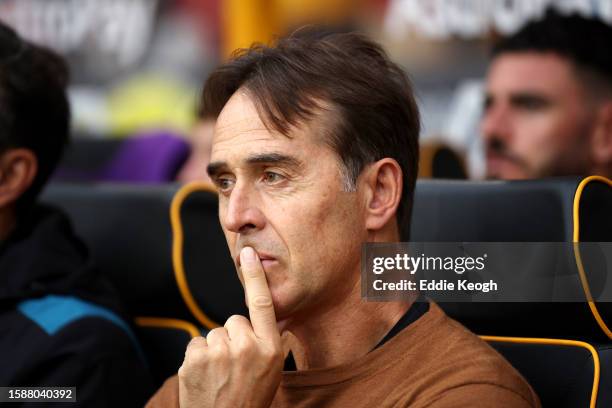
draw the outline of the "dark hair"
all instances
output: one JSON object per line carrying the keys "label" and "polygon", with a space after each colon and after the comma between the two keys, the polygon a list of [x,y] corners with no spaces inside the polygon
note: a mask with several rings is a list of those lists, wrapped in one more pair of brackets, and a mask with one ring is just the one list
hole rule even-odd
{"label": "dark hair", "polygon": [[217,116],[232,95],[240,88],[245,89],[253,99],[265,125],[287,136],[291,127],[312,119],[314,115],[322,110],[332,110],[336,115],[325,140],[342,160],[349,188],[355,188],[357,179],[366,165],[386,157],[396,159],[403,171],[403,194],[398,210],[398,222],[403,232],[408,230],[418,166],[418,139],[420,128],[419,114],[410,83],[406,75],[395,63],[391,62],[381,47],[364,36],[354,33],[319,35],[300,32],[292,36],[278,40],[274,46],[254,45],[250,48],[236,51],[230,61],[216,69],[207,80],[202,95],[203,109]]}
{"label": "dark hair", "polygon": [[23,40],[10,28],[0,22],[0,153],[12,148],[27,148],[35,154],[38,164],[38,171],[32,185],[18,200],[17,207],[21,210],[33,203],[38,194],[54,170],[69,139],[69,123],[70,111],[65,89],[68,79],[68,70],[63,60],[51,51]]}
{"label": "dark hair", "polygon": [[587,18],[577,14],[563,15],[553,9],[548,9],[543,19],[526,24],[523,28],[513,35],[503,39],[492,48],[492,57],[505,53],[529,51],[544,52],[552,52],[568,59],[579,69],[586,70],[596,75],[608,85],[612,85],[612,54],[611,50],[612,38],[612,27],[596,17]]}

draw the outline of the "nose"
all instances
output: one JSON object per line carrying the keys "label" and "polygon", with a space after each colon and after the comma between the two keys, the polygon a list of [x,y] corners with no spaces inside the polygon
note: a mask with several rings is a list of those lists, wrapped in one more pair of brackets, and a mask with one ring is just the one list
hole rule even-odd
{"label": "nose", "polygon": [[262,229],[265,225],[265,218],[259,206],[259,199],[255,190],[246,185],[241,185],[238,183],[234,186],[225,206],[220,207],[221,215],[221,222],[225,229],[235,233],[246,234],[250,232]]}
{"label": "nose", "polygon": [[495,140],[502,141],[500,140],[507,141],[510,137],[512,133],[510,115],[507,108],[498,103],[492,103],[484,112],[480,124],[480,130],[486,144],[487,144]]}

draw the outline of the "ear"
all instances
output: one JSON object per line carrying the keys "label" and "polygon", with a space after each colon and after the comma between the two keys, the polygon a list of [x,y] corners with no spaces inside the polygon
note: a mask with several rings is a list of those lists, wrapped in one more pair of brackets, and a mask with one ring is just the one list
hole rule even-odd
{"label": "ear", "polygon": [[593,164],[596,169],[608,167],[612,165],[612,101],[604,103],[598,110],[595,127],[591,141],[591,156],[593,160]]}
{"label": "ear", "polygon": [[0,155],[0,208],[16,202],[19,198],[31,185],[37,173],[37,158],[31,150],[23,148],[10,148]]}
{"label": "ear", "polygon": [[366,195],[365,211],[366,211],[365,225],[368,230],[379,230],[386,226],[390,220],[395,219],[396,212],[401,198],[403,178],[400,165],[393,159],[389,158],[385,158],[373,164],[368,167],[364,179],[365,187],[369,191]]}

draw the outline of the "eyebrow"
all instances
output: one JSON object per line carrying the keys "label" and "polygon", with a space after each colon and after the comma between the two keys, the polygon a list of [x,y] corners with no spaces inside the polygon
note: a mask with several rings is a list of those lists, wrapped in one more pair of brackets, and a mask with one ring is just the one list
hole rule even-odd
{"label": "eyebrow", "polygon": [[551,104],[550,97],[538,93],[532,92],[534,93],[528,92],[522,92],[511,95],[510,100],[512,104],[519,105],[523,105],[523,104],[536,102],[542,105],[547,105]]}
{"label": "eyebrow", "polygon": [[[538,92],[524,91],[516,92],[511,94],[509,98],[512,105],[517,105],[519,106],[531,103],[537,103],[543,106],[547,106],[552,104],[551,98]],[[483,107],[486,109],[492,105],[495,99],[494,95],[490,93],[486,93],[483,102]]]}
{"label": "eyebrow", "polygon": [[[279,153],[263,153],[250,156],[244,162],[250,165],[265,164],[272,164],[279,165],[295,169],[298,169],[302,167],[302,162],[295,157]],[[207,167],[207,172],[210,178],[213,178],[222,172],[228,169],[229,167],[226,162],[223,161],[211,162]]]}

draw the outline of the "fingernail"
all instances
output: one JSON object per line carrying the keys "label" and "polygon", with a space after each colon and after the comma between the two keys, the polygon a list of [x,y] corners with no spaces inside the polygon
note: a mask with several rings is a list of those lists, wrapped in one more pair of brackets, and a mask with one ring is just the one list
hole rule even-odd
{"label": "fingernail", "polygon": [[256,254],[252,247],[244,247],[241,252],[242,261],[250,262],[254,262],[256,259]]}

